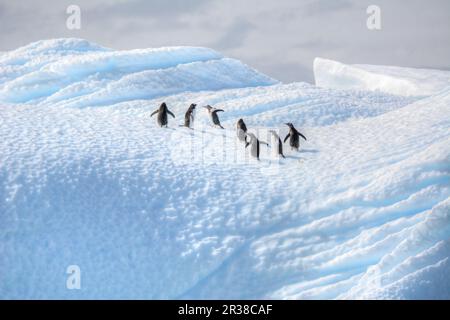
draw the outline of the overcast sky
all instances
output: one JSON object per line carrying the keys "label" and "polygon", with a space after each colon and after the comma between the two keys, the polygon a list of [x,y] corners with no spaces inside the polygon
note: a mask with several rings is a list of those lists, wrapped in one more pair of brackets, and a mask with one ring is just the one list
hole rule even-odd
{"label": "overcast sky", "polygon": [[[10,50],[37,40],[61,37],[80,37],[114,49],[128,49],[180,45],[203,46],[213,48],[228,56],[239,59],[262,72],[285,82],[300,81],[313,82],[312,65],[314,57],[318,56],[350,63],[380,64],[445,69],[450,69],[450,0],[245,0],[69,0],[0,0],[0,51]],[[67,30],[66,25],[66,7],[72,3],[81,7],[81,30]],[[381,8],[381,31],[371,31],[366,28],[366,9],[371,3]]]}

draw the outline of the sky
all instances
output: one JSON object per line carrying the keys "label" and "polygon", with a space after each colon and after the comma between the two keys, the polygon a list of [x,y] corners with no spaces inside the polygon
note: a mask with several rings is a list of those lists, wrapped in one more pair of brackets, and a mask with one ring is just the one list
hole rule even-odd
{"label": "sky", "polygon": [[[297,81],[313,82],[312,64],[315,57],[329,58],[347,63],[377,64],[440,69],[450,69],[450,0],[236,0],[57,0],[0,0],[0,51],[8,51],[38,40],[65,37],[83,38],[107,47],[117,49],[127,49],[187,45],[213,48],[226,56],[238,59],[264,73],[286,83]],[[73,3],[81,8],[81,30],[69,30],[66,26],[67,15],[66,10]],[[376,5],[380,8],[381,30],[368,30],[366,23],[368,16],[366,10],[369,5]]]}

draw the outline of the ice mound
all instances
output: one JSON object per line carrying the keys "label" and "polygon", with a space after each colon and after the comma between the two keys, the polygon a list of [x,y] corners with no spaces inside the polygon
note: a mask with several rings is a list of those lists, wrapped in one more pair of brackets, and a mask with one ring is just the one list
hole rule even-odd
{"label": "ice mound", "polygon": [[0,53],[0,85],[5,82],[13,80],[28,73],[38,70],[42,67],[59,60],[67,56],[74,56],[81,55],[92,52],[105,52],[111,50],[81,39],[66,38],[62,39],[44,40],[35,42],[12,51],[4,52]]}
{"label": "ice mound", "polygon": [[128,92],[127,98],[149,98],[158,95],[188,91],[188,86],[192,84],[192,90],[216,90],[220,88],[232,88],[275,84],[275,80],[261,74],[236,60],[226,58],[211,49],[191,47],[172,47],[153,49],[140,49],[125,51],[111,51],[83,40],[71,39],[60,39],[37,42],[3,55],[0,59],[0,101],[12,103],[49,102],[86,95],[85,103],[113,103],[116,93],[109,91],[119,89],[117,101],[123,101],[122,94]]}
{"label": "ice mound", "polygon": [[315,82],[317,86],[338,89],[347,89],[376,91],[405,96],[428,96],[437,93],[450,86],[450,71],[408,68],[389,66],[359,65],[347,65],[336,61],[319,58],[314,59],[314,70]]}

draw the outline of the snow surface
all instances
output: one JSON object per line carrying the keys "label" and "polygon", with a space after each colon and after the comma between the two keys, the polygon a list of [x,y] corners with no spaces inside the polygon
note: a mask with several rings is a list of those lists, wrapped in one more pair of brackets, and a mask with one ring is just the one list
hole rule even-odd
{"label": "snow surface", "polygon": [[[394,95],[399,89],[395,81],[419,73],[434,80],[435,71],[397,69],[396,77],[384,67],[369,67],[375,75],[389,74],[392,87],[385,83],[383,92],[372,87],[343,87],[338,74],[319,87],[304,83],[282,84],[233,59],[228,59],[209,49],[189,47],[115,51],[76,38],[41,41],[0,56],[0,298],[195,298],[358,299],[450,299],[450,86],[444,89],[440,82],[427,93]],[[285,145],[286,159],[280,160],[273,156],[275,145],[262,149],[261,162],[249,158],[248,151],[236,138],[235,123],[241,116],[260,139],[270,142],[269,129],[277,130],[282,139],[287,132],[284,122],[292,122],[308,139],[297,154]],[[209,125],[207,112],[198,107],[194,130],[179,127],[191,102],[225,109],[220,115],[225,131]],[[177,117],[169,119],[169,129],[160,129],[150,115],[164,100]],[[77,264],[81,270],[81,290],[66,289],[66,267]],[[342,70],[346,78],[353,66]]]}
{"label": "snow surface", "polygon": [[450,71],[408,68],[392,66],[354,65],[347,65],[336,61],[319,58],[314,59],[314,68],[315,82],[317,86],[338,89],[368,90],[388,93],[397,95],[412,96],[419,96],[423,97],[436,94],[450,86]]}

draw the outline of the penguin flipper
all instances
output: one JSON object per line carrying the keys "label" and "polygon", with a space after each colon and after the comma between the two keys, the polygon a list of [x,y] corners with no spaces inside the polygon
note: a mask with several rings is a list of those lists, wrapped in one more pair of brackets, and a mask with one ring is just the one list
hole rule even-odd
{"label": "penguin flipper", "polygon": [[305,136],[299,132],[297,133],[306,141],[307,140]]}
{"label": "penguin flipper", "polygon": [[284,140],[284,144],[290,136],[290,133],[288,133]]}
{"label": "penguin flipper", "polygon": [[174,119],[175,117],[175,116],[171,111],[167,110],[168,115],[169,113]]}
{"label": "penguin flipper", "polygon": [[159,110],[155,110],[150,116],[151,117],[155,114],[159,112]]}

